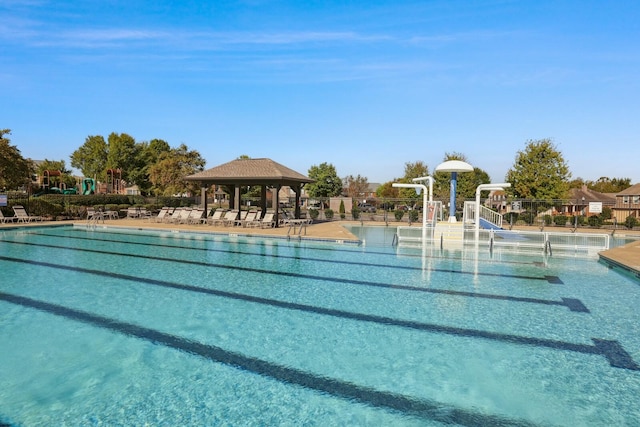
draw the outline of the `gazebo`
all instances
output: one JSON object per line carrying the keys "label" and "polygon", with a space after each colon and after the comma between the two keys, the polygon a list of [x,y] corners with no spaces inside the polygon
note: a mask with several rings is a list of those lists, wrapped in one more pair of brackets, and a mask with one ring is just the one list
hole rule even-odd
{"label": "gazebo", "polygon": [[279,217],[279,191],[284,185],[289,187],[295,192],[295,217],[300,218],[300,202],[301,190],[304,184],[315,181],[287,167],[267,158],[247,159],[241,158],[186,177],[185,180],[200,182],[204,209],[208,212],[206,193],[207,187],[211,185],[219,185],[228,187],[230,191],[229,205],[231,209],[240,209],[240,187],[247,186],[261,186],[261,205],[263,216],[267,209],[267,189],[271,187],[272,193],[273,207],[275,211],[275,221],[277,226]]}

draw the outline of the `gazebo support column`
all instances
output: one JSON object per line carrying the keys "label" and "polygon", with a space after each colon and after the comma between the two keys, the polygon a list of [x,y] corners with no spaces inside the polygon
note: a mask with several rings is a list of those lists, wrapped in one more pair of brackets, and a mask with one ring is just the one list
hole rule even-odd
{"label": "gazebo support column", "polygon": [[204,210],[205,219],[208,215],[208,211],[207,192],[207,187],[205,183],[201,183],[201,197],[202,199],[201,204]]}
{"label": "gazebo support column", "polygon": [[241,199],[240,190],[241,190],[240,186],[234,186],[234,205],[233,209],[241,210]]}
{"label": "gazebo support column", "polygon": [[300,205],[301,187],[300,185],[296,185],[291,187],[295,194],[295,206],[294,215],[296,219],[300,219]]}
{"label": "gazebo support column", "polygon": [[265,214],[267,209],[267,185],[262,185],[261,188],[261,214],[263,218]]}
{"label": "gazebo support column", "polygon": [[275,223],[275,227],[279,227],[279,197],[280,185],[277,185],[271,189],[272,193],[273,208],[275,212],[274,219]]}

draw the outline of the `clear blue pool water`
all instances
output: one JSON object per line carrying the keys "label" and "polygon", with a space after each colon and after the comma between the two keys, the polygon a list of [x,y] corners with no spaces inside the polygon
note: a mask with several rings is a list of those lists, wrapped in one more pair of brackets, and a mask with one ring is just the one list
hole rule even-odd
{"label": "clear blue pool water", "polygon": [[5,230],[0,235],[0,424],[21,426],[80,425],[356,425],[431,426],[450,425],[569,426],[638,425],[640,418],[640,285],[593,260],[490,254],[471,255],[458,250],[429,252],[386,245],[384,236],[371,236],[365,246],[306,241],[101,228],[59,227]]}

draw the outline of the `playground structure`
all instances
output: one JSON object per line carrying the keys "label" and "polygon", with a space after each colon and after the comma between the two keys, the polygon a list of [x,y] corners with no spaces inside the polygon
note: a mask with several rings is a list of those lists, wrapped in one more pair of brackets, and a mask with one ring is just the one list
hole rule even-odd
{"label": "playground structure", "polygon": [[[43,190],[39,193],[37,195],[52,193],[59,194],[76,194],[77,192],[75,187],[67,189],[66,184],[62,180],[62,174],[60,170],[44,170],[42,177],[42,184],[41,186]],[[58,186],[53,186],[52,177],[58,177]]]}
{"label": "playground structure", "polygon": [[107,169],[106,193],[113,194],[123,194],[125,190],[125,184],[122,178],[122,169]]}
{"label": "playground structure", "polygon": [[88,195],[95,194],[96,189],[95,180],[91,178],[84,178],[81,183],[82,190],[82,194],[84,195]]}

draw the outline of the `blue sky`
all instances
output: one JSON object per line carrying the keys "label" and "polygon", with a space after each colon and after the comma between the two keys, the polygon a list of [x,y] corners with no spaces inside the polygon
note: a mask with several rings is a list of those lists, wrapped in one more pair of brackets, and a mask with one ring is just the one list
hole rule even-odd
{"label": "blue sky", "polygon": [[174,147],[182,143],[202,154],[210,168],[243,155],[270,158],[305,174],[313,164],[332,163],[341,177],[360,174],[373,182],[384,182],[403,175],[405,162],[424,161],[432,172],[447,153],[462,152],[471,164],[487,171],[494,182],[501,182],[528,140],[551,138],[566,159],[573,176],[593,181],[602,176],[640,181],[640,1],[464,1],[448,0],[394,1],[136,1],[0,0],[0,128],[12,128],[11,140],[27,158],[71,161],[69,155],[84,143],[86,136],[125,132],[142,142],[161,137]]}

